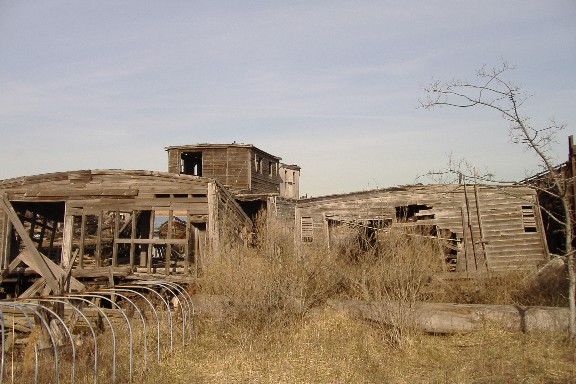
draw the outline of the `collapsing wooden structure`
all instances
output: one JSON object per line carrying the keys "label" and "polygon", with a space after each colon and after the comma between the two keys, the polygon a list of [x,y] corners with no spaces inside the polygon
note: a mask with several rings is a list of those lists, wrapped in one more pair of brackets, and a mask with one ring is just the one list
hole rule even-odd
{"label": "collapsing wooden structure", "polygon": [[82,279],[104,279],[109,281],[130,275],[198,276],[211,257],[230,244],[251,244],[256,219],[263,216],[295,234],[296,246],[313,242],[335,247],[360,233],[377,242],[379,235],[392,228],[409,228],[421,235],[445,239],[447,269],[458,272],[475,273],[535,268],[549,258],[535,191],[525,186],[469,185],[417,185],[303,199],[299,199],[300,166],[281,163],[281,159],[249,144],[227,144],[199,144],[167,147],[168,172],[113,170],[83,170],[22,177],[0,181],[0,279],[5,291],[15,295],[83,289]]}
{"label": "collapsing wooden structure", "polygon": [[381,234],[393,228],[406,228],[410,234],[435,237],[445,240],[447,270],[470,273],[496,272],[523,269],[534,269],[548,260],[545,236],[534,190],[524,186],[474,185],[413,185],[298,200],[295,216],[300,242],[305,244],[318,242],[333,247],[350,242],[350,238],[360,232],[377,242]]}
{"label": "collapsing wooden structure", "polygon": [[74,278],[126,275],[133,272],[196,275],[203,265],[218,248],[230,242],[247,242],[253,224],[227,189],[214,179],[160,172],[109,170],[87,170],[23,177],[0,181],[0,194],[2,201],[0,212],[0,262],[3,286],[14,284],[20,286],[23,280],[32,279],[38,272],[48,284],[48,291],[64,290],[64,280]]}

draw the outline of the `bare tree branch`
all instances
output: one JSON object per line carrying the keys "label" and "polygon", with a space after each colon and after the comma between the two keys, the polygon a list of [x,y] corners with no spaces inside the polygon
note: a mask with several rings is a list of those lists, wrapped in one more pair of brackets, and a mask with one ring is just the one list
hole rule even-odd
{"label": "bare tree branch", "polygon": [[[542,178],[534,178],[540,183],[529,183],[528,185],[542,193],[554,198],[560,203],[562,208],[561,217],[539,205],[541,210],[552,220],[561,225],[564,233],[564,254],[567,260],[569,275],[569,301],[570,309],[569,338],[572,343],[576,343],[576,272],[574,268],[574,253],[572,247],[573,232],[571,203],[569,193],[573,180],[567,178],[560,168],[554,165],[550,152],[550,147],[558,133],[566,128],[552,120],[549,126],[542,128],[536,128],[530,125],[530,118],[521,114],[521,108],[531,95],[523,92],[521,88],[506,79],[507,72],[516,68],[504,62],[501,66],[488,69],[485,65],[476,72],[478,81],[453,80],[449,82],[434,81],[424,88],[426,99],[419,102],[421,108],[429,110],[438,107],[448,107],[465,108],[482,107],[498,112],[509,124],[509,133],[512,142],[524,146],[536,155],[544,169],[545,173]],[[460,167],[461,163],[455,168],[450,160],[447,170],[429,172],[427,176],[437,177],[443,174],[457,174],[460,182],[470,177],[471,173],[463,173]],[[488,178],[482,175],[479,180],[492,181],[493,177]],[[474,180],[479,178],[474,172]]]}

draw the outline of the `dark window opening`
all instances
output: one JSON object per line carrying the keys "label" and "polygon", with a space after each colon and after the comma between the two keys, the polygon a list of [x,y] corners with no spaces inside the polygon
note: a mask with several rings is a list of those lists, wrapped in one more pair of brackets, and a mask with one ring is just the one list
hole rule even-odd
{"label": "dark window opening", "polygon": [[[62,242],[62,230],[64,218],[65,206],[65,202],[12,202],[12,205],[30,238],[40,252],[54,261],[59,263],[60,253],[60,248],[57,244]],[[10,246],[7,250],[8,260],[12,260],[24,247],[24,243],[14,228],[12,228]]]}
{"label": "dark window opening", "polygon": [[435,228],[436,235],[440,242],[441,247],[444,254],[445,259],[445,263],[448,271],[457,271],[458,253],[460,249],[461,245],[461,239],[458,238],[456,234],[449,229],[443,228]]}
{"label": "dark window opening", "polygon": [[181,154],[181,170],[180,170],[182,174],[197,176],[202,176],[202,152],[185,152]]}
{"label": "dark window opening", "polygon": [[255,156],[254,160],[255,164],[255,171],[258,173],[262,173],[262,159],[260,156],[256,155]]}
{"label": "dark window opening", "polygon": [[402,222],[414,222],[424,220],[430,220],[435,218],[434,214],[427,214],[420,212],[432,209],[432,207],[424,205],[413,204],[411,205],[395,207],[396,213],[396,217],[397,221]]}
{"label": "dark window opening", "polygon": [[271,161],[268,162],[269,166],[269,176],[271,177],[275,176],[275,163]]}
{"label": "dark window opening", "polygon": [[524,229],[525,232],[532,233],[537,232],[536,221],[533,206],[529,205],[525,205],[521,207],[522,211],[522,214]]}

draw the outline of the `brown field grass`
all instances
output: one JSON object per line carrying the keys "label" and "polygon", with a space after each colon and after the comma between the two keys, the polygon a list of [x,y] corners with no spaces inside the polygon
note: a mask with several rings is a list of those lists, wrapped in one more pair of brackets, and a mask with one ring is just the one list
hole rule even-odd
{"label": "brown field grass", "polygon": [[[176,343],[174,351],[163,350],[161,364],[151,357],[145,370],[140,359],[135,359],[133,382],[150,383],[485,383],[576,383],[576,350],[565,342],[565,333],[555,332],[522,333],[502,329],[487,323],[479,332],[442,336],[424,334],[413,326],[409,310],[418,301],[469,303],[564,306],[566,302],[566,284],[563,276],[536,285],[527,273],[514,273],[473,280],[453,280],[439,277],[445,268],[441,244],[434,240],[401,231],[390,231],[380,236],[377,246],[366,246],[370,239],[349,238],[344,245],[326,249],[313,244],[299,249],[294,247],[292,234],[275,227],[259,230],[256,248],[228,248],[203,268],[203,278],[195,283],[199,292],[228,298],[232,304],[230,314],[217,319],[195,319],[195,336],[186,346]],[[392,300],[401,304],[397,314],[386,324],[364,321],[325,307],[328,299]],[[127,382],[127,345],[122,342],[118,362],[118,382]],[[77,382],[92,382],[91,359],[78,364]],[[109,356],[102,356],[99,383],[110,377]],[[134,355],[142,356],[140,340],[136,340]]]}
{"label": "brown field grass", "polygon": [[[540,305],[565,305],[565,283],[554,281],[536,287],[524,272],[471,281],[442,280],[437,277],[444,267],[439,244],[426,238],[391,232],[386,235],[384,246],[359,250],[351,240],[346,250],[335,247],[329,250],[311,246],[297,251],[293,248],[291,235],[272,231],[273,236],[261,235],[257,249],[230,249],[206,269],[199,289],[205,293],[223,295],[231,299],[235,315],[218,322],[205,320],[199,322],[193,343],[147,374],[144,382],[199,383],[547,383],[576,383],[576,351],[566,344],[564,333],[540,333],[526,334],[506,330],[487,324],[479,332],[457,335],[426,335],[412,327],[409,308],[418,300],[470,303]],[[385,325],[359,320],[322,306],[327,299],[393,300],[401,302],[406,310],[398,314],[397,320]]]}
{"label": "brown field grass", "polygon": [[157,367],[150,369],[143,382],[150,383],[364,383],[576,383],[575,351],[565,344],[564,335],[551,333],[525,334],[507,331],[488,326],[481,331],[465,335],[436,336],[421,334],[412,334],[401,348],[388,342],[380,327],[348,317],[339,312],[323,311],[300,322],[281,327],[272,327],[255,331],[249,328],[209,323],[202,323],[192,344],[176,353]]}

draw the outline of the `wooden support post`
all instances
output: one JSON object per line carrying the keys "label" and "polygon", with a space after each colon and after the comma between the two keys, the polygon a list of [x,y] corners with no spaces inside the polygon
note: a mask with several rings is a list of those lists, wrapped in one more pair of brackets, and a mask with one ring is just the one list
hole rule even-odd
{"label": "wooden support post", "polygon": [[1,264],[2,270],[6,269],[10,262],[9,258],[10,256],[11,247],[12,229],[12,225],[6,214],[3,225],[4,242],[0,248]]}
{"label": "wooden support post", "polygon": [[185,274],[190,274],[190,250],[191,228],[189,211],[186,212],[186,213],[186,238],[186,242],[184,246],[184,262]]}
{"label": "wooden support post", "polygon": [[166,254],[165,255],[165,275],[169,275],[170,273],[171,261],[171,254],[172,244],[170,243],[170,239],[172,239],[173,221],[173,210],[169,210],[168,216],[167,229],[167,235],[166,233],[167,242],[165,250]]}
{"label": "wooden support post", "polygon": [[324,236],[326,240],[326,244],[328,249],[330,249],[331,245],[330,238],[330,230],[328,222],[328,220],[325,213],[323,213],[323,224]]}
{"label": "wooden support post", "polygon": [[219,242],[218,214],[218,194],[217,187],[215,182],[208,182],[208,215],[207,232],[211,257],[213,257],[218,254]]}
{"label": "wooden support post", "polygon": [[64,219],[63,236],[62,242],[61,261],[61,266],[65,269],[69,268],[70,263],[72,248],[73,224],[75,218],[71,215],[65,215]]}
{"label": "wooden support post", "polygon": [[49,247],[48,252],[48,256],[52,255],[52,252],[54,248],[54,242],[56,237],[57,225],[58,225],[57,221],[53,220],[52,219],[51,230],[51,234]]}
{"label": "wooden support post", "polygon": [[462,249],[461,253],[457,254],[457,260],[456,271],[461,272],[465,271],[468,272],[468,267],[467,262],[468,258],[467,249],[467,228],[466,219],[464,211],[464,207],[461,207],[461,211],[462,233]]}
{"label": "wooden support post", "polygon": [[43,217],[41,226],[41,230],[40,234],[39,239],[38,249],[41,249],[44,242],[45,235],[46,233],[46,228],[48,224],[48,217],[44,216]]}
{"label": "wooden support post", "polygon": [[[32,217],[30,220],[30,227],[28,232],[30,237],[34,242],[35,229],[36,225],[37,215],[35,212],[32,212]],[[38,249],[38,246],[37,247]]]}
{"label": "wooden support post", "polygon": [[480,206],[480,201],[478,191],[478,186],[476,182],[476,171],[474,168],[474,191],[476,210],[477,220],[479,228],[480,240],[481,247],[482,251],[482,256],[484,260],[484,266],[488,274],[489,272],[488,257],[486,251],[485,237],[484,237],[482,220]]}
{"label": "wooden support post", "polygon": [[[467,186],[468,185],[464,184],[464,193],[465,201],[467,216],[467,228],[469,232],[470,237],[470,241],[472,248],[473,254],[474,268],[474,272],[478,272],[478,266],[477,257],[476,246],[474,238],[473,229],[472,223],[470,215],[470,209],[469,200],[467,192]],[[468,260],[467,263],[468,266]]]}
{"label": "wooden support post", "polygon": [[131,222],[131,237],[130,248],[129,263],[131,270],[134,270],[135,250],[135,245],[134,241],[136,237],[136,226],[137,222],[136,218],[137,214],[136,210],[132,211]]}
{"label": "wooden support post", "polygon": [[79,252],[79,257],[78,268],[83,269],[84,267],[84,257],[85,245],[86,223],[86,216],[83,212],[81,219],[80,237]]}
{"label": "wooden support post", "polygon": [[96,238],[95,260],[96,268],[97,268],[101,267],[102,245],[102,238],[103,216],[103,211],[99,211],[98,218],[98,224]]}
{"label": "wooden support post", "polygon": [[[143,211],[139,217],[138,222],[138,227],[140,234],[141,238],[149,238],[149,228],[150,230],[149,217],[150,211]],[[148,255],[149,249],[149,245],[140,244],[138,245],[139,253],[139,265],[141,268],[145,268],[147,264]]]}
{"label": "wooden support post", "polygon": [[[153,244],[149,244],[148,246],[147,265],[147,272],[150,273],[152,272],[152,262]],[[153,239],[154,237],[154,230],[155,212],[156,211],[152,210],[150,215],[149,230],[149,239]]]}
{"label": "wooden support post", "polygon": [[114,215],[115,215],[114,221],[113,236],[113,240],[112,249],[113,247],[111,266],[116,268],[117,264],[118,248],[118,244],[116,240],[118,238],[119,234],[119,217],[120,213],[119,211],[115,211]]}
{"label": "wooden support post", "polygon": [[201,255],[200,250],[200,230],[196,227],[193,228],[194,234],[194,277],[198,277],[198,272]]}

